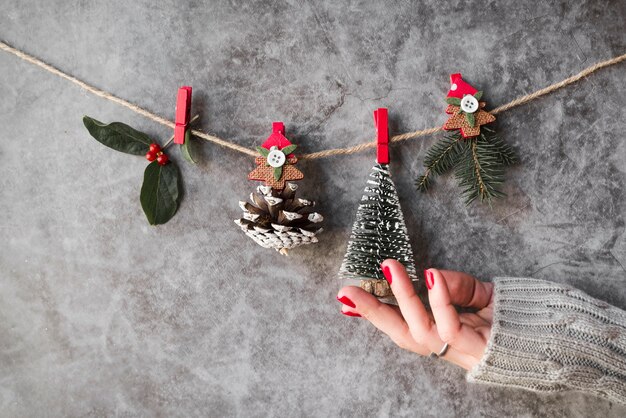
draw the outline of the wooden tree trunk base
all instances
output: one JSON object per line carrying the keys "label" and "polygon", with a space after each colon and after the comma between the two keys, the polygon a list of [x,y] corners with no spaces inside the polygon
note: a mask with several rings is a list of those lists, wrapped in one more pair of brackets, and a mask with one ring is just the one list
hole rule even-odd
{"label": "wooden tree trunk base", "polygon": [[369,279],[365,280],[360,280],[360,287],[367,292],[375,296],[380,298],[389,297],[393,296],[393,293],[388,282],[385,280],[380,280]]}

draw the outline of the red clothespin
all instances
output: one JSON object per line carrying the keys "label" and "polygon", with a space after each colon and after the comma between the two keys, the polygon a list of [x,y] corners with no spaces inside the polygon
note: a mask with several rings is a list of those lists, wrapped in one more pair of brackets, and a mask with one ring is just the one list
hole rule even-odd
{"label": "red clothespin", "polygon": [[[269,149],[273,146],[277,146],[279,150],[285,147],[291,145],[291,143],[285,136],[285,127],[283,122],[272,122],[272,133],[262,145],[263,148]],[[293,156],[291,153],[289,157]]]}
{"label": "red clothespin", "polygon": [[186,130],[190,120],[190,116],[192,92],[192,87],[184,86],[179,88],[178,92],[176,108],[175,124],[174,139],[174,143],[179,144],[184,144]]}
{"label": "red clothespin", "polygon": [[272,129],[273,133],[278,133],[284,136],[285,132],[284,122],[273,122],[272,125]]}
{"label": "red clothespin", "polygon": [[389,164],[389,142],[388,119],[388,110],[385,108],[380,108],[374,111],[374,119],[377,131],[377,162],[380,164]]}
{"label": "red clothespin", "polygon": [[283,122],[273,122],[272,124],[273,136],[278,139],[277,143],[276,145],[281,149],[292,144],[285,136],[285,127]]}

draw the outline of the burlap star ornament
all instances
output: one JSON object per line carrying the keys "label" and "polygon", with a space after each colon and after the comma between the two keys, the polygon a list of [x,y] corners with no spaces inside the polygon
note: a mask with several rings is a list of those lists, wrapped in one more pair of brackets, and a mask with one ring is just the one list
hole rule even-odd
{"label": "burlap star ornament", "polygon": [[456,73],[450,75],[450,87],[446,99],[448,106],[445,112],[451,115],[442,128],[448,130],[460,130],[461,136],[465,138],[475,137],[480,135],[480,126],[495,121],[495,117],[483,109],[487,103],[480,101],[484,92],[478,90],[468,83],[463,80],[461,73]]}
{"label": "burlap star ornament", "polygon": [[474,137],[480,135],[480,126],[493,122],[497,118],[483,109],[487,103],[482,101],[478,103],[479,108],[474,113],[468,113],[463,111],[460,105],[449,104],[445,112],[452,115],[444,124],[443,129],[448,130],[452,130],[459,129],[461,134],[465,138]]}
{"label": "burlap star ornament", "polygon": [[[287,181],[300,180],[304,178],[304,174],[293,165],[297,162],[296,156],[285,156],[284,164],[278,167],[272,167],[268,161],[270,152],[276,151],[285,153],[281,150],[276,149],[270,150],[259,146],[258,150],[263,155],[256,157],[255,161],[258,166],[253,171],[249,173],[248,178],[250,180],[264,181],[266,185],[277,190],[283,190]],[[295,148],[295,144],[288,147]]]}

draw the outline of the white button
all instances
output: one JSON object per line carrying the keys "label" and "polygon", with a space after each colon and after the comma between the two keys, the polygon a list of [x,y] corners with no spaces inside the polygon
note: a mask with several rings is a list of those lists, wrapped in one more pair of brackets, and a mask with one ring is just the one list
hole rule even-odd
{"label": "white button", "polygon": [[286,160],[286,156],[285,155],[282,151],[278,150],[273,150],[268,154],[267,161],[270,166],[275,168],[283,166]]}
{"label": "white button", "polygon": [[478,101],[474,96],[470,95],[466,95],[461,99],[461,103],[460,106],[463,111],[467,113],[473,113],[477,111],[479,107],[479,105]]}
{"label": "white button", "polygon": [[455,91],[457,88],[456,82],[455,84],[454,82],[451,86],[450,90]]}

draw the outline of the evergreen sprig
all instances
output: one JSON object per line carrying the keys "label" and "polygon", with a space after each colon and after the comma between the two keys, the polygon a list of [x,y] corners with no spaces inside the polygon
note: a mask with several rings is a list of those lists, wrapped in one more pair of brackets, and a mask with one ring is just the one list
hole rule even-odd
{"label": "evergreen sprig", "polygon": [[504,167],[502,163],[502,159],[498,153],[494,151],[494,147],[481,136],[469,139],[463,158],[463,162],[458,165],[455,171],[455,175],[462,189],[466,204],[469,204],[478,199],[482,201],[505,195],[496,188],[504,182]]}
{"label": "evergreen sprig", "polygon": [[493,198],[501,197],[505,194],[499,190],[499,186],[504,182],[504,168],[517,162],[514,151],[489,128],[481,127],[481,132],[479,136],[471,138],[463,138],[458,131],[447,135],[427,152],[424,162],[425,170],[424,175],[418,177],[416,184],[419,190],[426,191],[430,186],[432,177],[444,174],[453,168],[467,205],[476,200],[491,202]]}
{"label": "evergreen sprig", "polygon": [[459,159],[463,153],[466,145],[460,133],[456,131],[453,133],[445,135],[443,139],[435,144],[432,148],[428,150],[424,162],[426,170],[424,174],[418,178],[416,184],[419,190],[424,191],[429,189],[431,180],[433,176],[442,175],[457,165]]}
{"label": "evergreen sprig", "polygon": [[480,129],[485,131],[481,133],[481,137],[492,146],[492,151],[499,156],[501,163],[505,166],[509,166],[517,163],[517,158],[515,153],[512,148],[501,139],[495,132],[495,131],[484,126]]}

